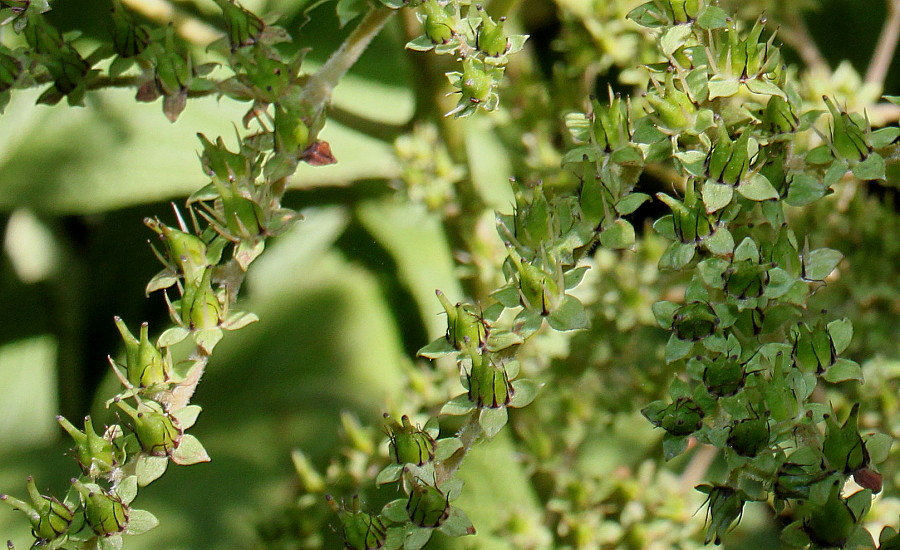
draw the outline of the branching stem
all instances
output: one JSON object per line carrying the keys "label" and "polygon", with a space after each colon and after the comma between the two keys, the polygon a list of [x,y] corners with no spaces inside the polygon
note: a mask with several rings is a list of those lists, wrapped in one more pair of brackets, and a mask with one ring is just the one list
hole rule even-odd
{"label": "branching stem", "polygon": [[868,67],[865,78],[867,83],[875,83],[883,87],[885,78],[893,60],[900,34],[900,0],[888,0],[888,16],[885,21],[876,47]]}

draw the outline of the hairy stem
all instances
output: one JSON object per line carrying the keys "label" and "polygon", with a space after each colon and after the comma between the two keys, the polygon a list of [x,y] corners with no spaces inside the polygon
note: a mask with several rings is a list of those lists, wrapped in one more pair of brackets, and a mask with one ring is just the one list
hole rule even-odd
{"label": "hairy stem", "polygon": [[371,9],[338,49],[334,52],[320,69],[309,78],[304,89],[304,99],[311,105],[324,105],[330,102],[332,92],[340,80],[362,55],[372,40],[381,30],[395,12],[387,8],[378,6]]}

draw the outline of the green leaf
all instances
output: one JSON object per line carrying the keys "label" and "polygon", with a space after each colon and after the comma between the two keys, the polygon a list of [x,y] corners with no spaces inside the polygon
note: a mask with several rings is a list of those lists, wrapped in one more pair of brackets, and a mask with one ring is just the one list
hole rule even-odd
{"label": "green leaf", "polygon": [[423,52],[425,51],[429,51],[435,47],[434,43],[424,34],[412,40],[407,43],[405,47],[410,50]]}
{"label": "green leaf", "polygon": [[678,49],[685,45],[687,38],[691,35],[693,30],[690,25],[678,25],[667,28],[660,38],[658,43],[660,48],[665,55],[669,57]]}
{"label": "green leaf", "polygon": [[515,392],[508,406],[515,408],[521,408],[527,406],[535,399],[540,387],[536,382],[530,379],[520,379],[512,382],[512,385]]}
{"label": "green leaf", "polygon": [[458,396],[457,396],[446,403],[441,409],[440,414],[445,415],[456,416],[468,414],[470,412],[474,409],[474,405],[469,398],[468,394],[463,394]]}
{"label": "green leaf", "polygon": [[663,269],[680,270],[689,263],[694,258],[695,252],[695,246],[692,244],[673,241],[663,254],[659,261],[659,268]]}
{"label": "green leaf", "polygon": [[827,328],[828,332],[831,337],[836,353],[839,354],[845,351],[851,342],[853,337],[853,326],[851,321],[847,317],[829,322]]}
{"label": "green leaf", "polygon": [[704,247],[713,254],[721,256],[728,256],[732,254],[735,246],[733,238],[730,232],[724,227],[720,227],[703,241]]}
{"label": "green leaf", "polygon": [[773,96],[778,96],[787,99],[786,95],[783,90],[774,83],[764,77],[757,77],[757,78],[746,80],[745,84],[750,91],[757,94]]}
{"label": "green leaf", "polygon": [[458,537],[475,534],[476,531],[474,526],[464,511],[456,507],[451,507],[449,516],[445,522],[437,529],[446,535],[452,537]]}
{"label": "green leaf", "polygon": [[126,504],[130,504],[137,495],[138,489],[138,477],[135,475],[131,475],[120,481],[116,487],[116,495]]}
{"label": "green leaf", "polygon": [[228,315],[227,319],[224,321],[222,326],[227,330],[238,330],[259,320],[258,316],[250,312],[234,311]]}
{"label": "green leaf", "polygon": [[631,193],[617,202],[615,208],[617,213],[622,216],[629,215],[635,211],[645,202],[651,198],[648,194],[642,193]]}
{"label": "green leaf", "polygon": [[404,540],[404,550],[420,550],[430,539],[433,533],[433,529],[414,526],[412,528],[407,534]]}
{"label": "green leaf", "polygon": [[790,206],[801,207],[811,203],[825,196],[826,188],[818,179],[810,175],[803,173],[791,175],[787,196],[785,200]]}
{"label": "green leaf", "polygon": [[339,19],[340,26],[343,27],[362,13],[366,8],[366,0],[338,0],[336,7],[336,12]]}
{"label": "green leaf", "polygon": [[567,271],[564,276],[564,284],[566,291],[574,288],[579,285],[590,268],[589,266],[582,266]]}
{"label": "green leaf", "polygon": [[665,355],[666,363],[671,363],[678,360],[686,358],[690,355],[693,348],[693,342],[682,340],[676,337],[673,333],[667,343],[665,349]]}
{"label": "green leaf", "polygon": [[157,347],[169,347],[179,343],[185,339],[190,335],[190,331],[188,329],[178,326],[165,330],[159,337],[157,341]]}
{"label": "green leaf", "polygon": [[457,352],[457,351],[447,339],[446,337],[442,336],[433,341],[429,344],[418,350],[417,355],[431,359],[436,359]]}
{"label": "green leaf", "polygon": [[144,510],[131,509],[129,512],[128,523],[125,533],[132,535],[139,535],[152,529],[159,525],[159,521],[151,512]]}
{"label": "green leaf", "polygon": [[695,23],[703,29],[708,30],[721,29],[726,28],[730,18],[725,10],[713,5],[708,5],[698,16]]}
{"label": "green leaf", "polygon": [[721,209],[728,205],[731,201],[734,193],[734,189],[731,185],[719,183],[713,180],[707,180],[702,187],[702,199],[707,213],[711,213]]}
{"label": "green leaf", "polygon": [[833,383],[837,383],[852,380],[863,382],[863,374],[860,365],[856,362],[841,358],[839,358],[832,366],[828,368],[822,377],[827,381]]}
{"label": "green leaf", "polygon": [[195,423],[202,409],[199,405],[188,405],[178,410],[171,413],[171,414],[177,421],[180,429],[186,430],[192,427]]}
{"label": "green leaf", "polygon": [[717,75],[709,80],[709,99],[711,100],[720,97],[730,97],[736,95],[740,88],[740,81],[736,78],[732,78],[726,79],[718,75]]}
{"label": "green leaf", "polygon": [[168,457],[164,456],[160,457],[143,455],[137,459],[135,465],[135,472],[139,486],[145,486],[151,483],[163,475],[167,468],[169,461]]}
{"label": "green leaf", "polygon": [[495,436],[506,424],[508,420],[508,412],[506,407],[500,407],[496,408],[486,408],[481,410],[480,415],[479,422],[486,437],[491,438]]}
{"label": "green leaf", "polygon": [[401,476],[405,465],[393,463],[388,465],[377,474],[375,481],[377,485],[381,485],[397,481]]}
{"label": "green leaf", "polygon": [[662,446],[663,445],[664,460],[668,461],[680,455],[687,449],[689,436],[674,436],[668,433],[663,436]]}
{"label": "green leaf", "polygon": [[886,168],[884,158],[879,154],[872,152],[865,160],[857,164],[852,168],[852,172],[855,177],[863,181],[876,180],[886,180]]}
{"label": "green leaf", "polygon": [[880,149],[888,146],[900,137],[900,128],[893,126],[882,128],[874,131],[869,134],[869,140],[873,149]]}
{"label": "green leaf", "polygon": [[179,445],[175,450],[172,456],[172,461],[180,465],[189,465],[211,461],[204,447],[196,437],[190,434],[183,434]]}
{"label": "green leaf", "polygon": [[438,440],[436,443],[435,456],[435,460],[442,461],[448,458],[459,449],[462,448],[463,444],[459,438],[453,437]]}
{"label": "green leaf", "polygon": [[822,248],[811,251],[804,265],[804,279],[811,281],[820,281],[825,280],[837,266],[843,257],[843,254],[839,251],[827,248]]}
{"label": "green leaf", "polygon": [[602,246],[613,249],[627,249],[632,247],[635,242],[635,231],[632,225],[626,220],[619,218],[614,221],[612,225],[603,230],[600,235],[600,241]]}
{"label": "green leaf", "polygon": [[224,335],[222,330],[218,328],[209,328],[211,329],[198,330],[193,333],[193,338],[196,344],[202,348],[206,353],[211,354],[217,344],[220,342]]}
{"label": "green leaf", "polygon": [[882,463],[888,459],[894,438],[890,435],[885,433],[875,433],[864,437],[867,452],[868,451],[871,463],[876,464]]}
{"label": "green leaf", "polygon": [[737,191],[744,197],[753,201],[761,201],[780,198],[778,192],[764,175],[757,172],[752,175],[748,180],[743,182],[737,187]]}
{"label": "green leaf", "polygon": [[384,518],[396,523],[407,523],[409,520],[406,510],[407,499],[396,499],[384,505],[382,509],[381,514]]}
{"label": "green leaf", "polygon": [[779,298],[787,293],[797,280],[784,270],[777,267],[768,271],[769,277],[769,281],[764,292],[764,297],[769,298]]}
{"label": "green leaf", "polygon": [[520,305],[520,297],[517,289],[515,286],[509,285],[502,288],[492,293],[490,296],[496,300],[504,306],[508,308],[513,308]]}
{"label": "green leaf", "polygon": [[660,301],[653,304],[651,309],[659,326],[667,330],[672,327],[674,316],[680,305],[670,301]]}
{"label": "green leaf", "polygon": [[123,546],[123,538],[120,534],[116,534],[111,536],[101,537],[98,539],[96,547],[102,550],[121,550]]}
{"label": "green leaf", "polygon": [[590,323],[583,305],[577,298],[567,294],[555,310],[547,317],[549,325],[555,330],[561,331],[582,330],[590,327]]}
{"label": "green leaf", "polygon": [[524,342],[523,338],[519,335],[513,332],[495,330],[489,334],[486,345],[488,350],[494,352],[500,351],[511,347],[515,345],[519,345]]}

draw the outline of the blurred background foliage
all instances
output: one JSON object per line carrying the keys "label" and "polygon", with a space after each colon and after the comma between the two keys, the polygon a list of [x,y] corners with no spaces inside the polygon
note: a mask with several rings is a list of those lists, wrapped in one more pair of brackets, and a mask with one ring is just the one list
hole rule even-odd
{"label": "blurred background foliage", "polygon": [[[162,520],[154,534],[129,540],[130,548],[204,549],[338,547],[337,536],[326,529],[305,546],[279,538],[278,526],[288,525],[297,487],[290,451],[300,447],[320,471],[342,446],[341,411],[349,411],[364,426],[379,426],[381,413],[403,393],[404,380],[428,375],[432,368],[414,358],[416,350],[445,330],[434,288],[456,300],[464,297],[449,240],[427,200],[446,188],[408,189],[401,182],[421,156],[408,141],[392,142],[415,121],[434,124],[438,119],[421,104],[444,91],[423,89],[422,75],[445,60],[404,50],[403,28],[394,20],[336,90],[334,112],[323,134],[340,162],[333,166],[301,169],[292,180],[284,202],[307,218],[271,246],[249,274],[243,305],[262,321],[224,339],[194,400],[206,410],[195,430],[214,460],[188,469],[178,468],[141,493],[141,504]],[[127,93],[113,90],[89,95],[87,108],[33,106],[36,93],[18,92],[0,119],[0,224],[4,237],[0,289],[6,314],[0,317],[0,488],[17,490],[30,473],[44,486],[59,489],[73,473],[54,416],[108,415],[101,403],[114,392],[106,356],[121,353],[112,315],[162,328],[168,320],[160,297],[144,298],[144,285],[158,267],[146,243],[151,234],[139,221],[149,215],[172,222],[171,206],[201,186],[195,133],[230,136],[245,107],[212,99],[193,99],[177,124],[168,124],[156,105],[137,104]],[[428,548],[540,548],[549,535],[540,523],[544,505],[556,515],[555,530],[592,528],[588,548],[667,548],[701,530],[700,495],[693,490],[715,458],[695,452],[659,467],[659,434],[638,414],[641,407],[665,393],[664,333],[654,323],[649,305],[678,291],[680,282],[655,269],[663,246],[647,227],[637,252],[599,252],[578,297],[591,304],[593,328],[570,339],[547,337],[529,352],[546,363],[555,385],[529,408],[512,414],[513,429],[473,451],[461,474],[472,482],[459,503],[475,519],[480,535],[451,541],[435,539]],[[495,209],[510,211],[509,177],[570,186],[575,176],[560,172],[563,113],[581,109],[587,93],[605,94],[607,83],[627,92],[649,49],[625,14],[640,2],[621,0],[493,0],[487,10],[512,15],[510,22],[531,37],[526,54],[511,69],[503,114],[453,122],[466,154],[450,151],[441,173],[448,182],[468,171]],[[863,363],[867,380],[859,395],[835,394],[832,399],[864,399],[863,427],[900,436],[900,340],[896,325],[900,309],[900,223],[897,172],[885,184],[848,182],[834,195],[798,215],[797,233],[810,232],[815,247],[828,246],[846,253],[838,273],[814,301],[816,307],[853,319],[856,335],[846,357]],[[861,81],[886,14],[884,1],[722,1],[751,19],[764,12],[778,23],[792,61],[809,63],[798,28],[815,38],[828,71],[803,75],[854,109],[871,105],[881,93],[900,95],[900,64],[895,56],[883,90],[866,89]],[[310,67],[322,62],[350,30],[339,26],[333,3],[245,0],[256,13],[281,13],[281,24],[298,37],[293,47],[310,47]],[[87,42],[107,31],[93,14],[109,9],[104,1],[56,2],[50,15],[61,28],[81,29]],[[137,1],[151,12],[161,5],[209,32],[221,26],[216,5],[205,0]],[[769,512],[751,506],[728,546],[754,548],[775,542]],[[884,470],[886,488],[872,514],[872,522],[895,522],[900,507],[896,451]],[[26,547],[27,525],[12,511],[0,511],[0,533]],[[542,481],[549,471],[569,471],[569,499],[547,494]],[[637,227],[662,211],[651,203],[634,214]],[[647,176],[643,192],[665,190],[668,184]],[[484,246],[500,246],[488,222]],[[518,445],[529,445],[529,460],[516,460]],[[393,498],[375,491],[367,496],[375,502]]]}

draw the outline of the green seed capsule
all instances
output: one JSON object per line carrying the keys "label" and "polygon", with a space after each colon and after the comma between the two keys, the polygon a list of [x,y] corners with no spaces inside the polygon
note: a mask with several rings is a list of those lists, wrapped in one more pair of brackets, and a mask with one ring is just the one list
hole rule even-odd
{"label": "green seed capsule", "polygon": [[128,518],[128,508],[118,496],[104,490],[97,486],[88,487],[77,480],[73,479],[72,484],[82,496],[85,510],[85,519],[95,533],[100,536],[107,536],[123,532],[127,528]]}
{"label": "green seed capsule", "polygon": [[481,346],[485,341],[487,334],[487,324],[473,305],[461,303],[454,305],[449,301],[443,293],[438,290],[436,294],[444,309],[447,314],[448,324],[446,339],[458,350],[465,349],[467,341],[476,346]]}
{"label": "green seed capsule", "polygon": [[763,295],[769,280],[769,276],[767,266],[758,264],[750,260],[745,260],[738,262],[734,262],[730,268],[722,275],[725,283],[725,290],[729,295],[740,299],[757,298]]}
{"label": "green seed capsule", "polygon": [[674,436],[687,436],[699,430],[702,426],[702,421],[705,414],[698,404],[689,398],[679,398],[660,412],[659,419],[655,424],[668,432]]}
{"label": "green seed capsule", "polygon": [[449,498],[437,488],[429,485],[414,483],[406,506],[407,515],[413,523],[421,527],[436,528],[443,524],[449,516],[450,511]]}
{"label": "green seed capsule", "polygon": [[424,28],[426,36],[430,39],[433,44],[444,44],[448,42],[453,38],[454,32],[454,17],[448,13],[447,8],[439,3],[438,0],[425,0],[422,4],[422,8],[425,14]]}
{"label": "green seed capsule", "polygon": [[692,302],[678,308],[674,313],[672,329],[678,339],[690,341],[697,341],[712,335],[715,331],[719,323],[719,319],[712,307],[707,302]]}
{"label": "green seed capsule", "polygon": [[685,204],[663,193],[656,195],[671,208],[673,215],[673,221],[675,234],[681,242],[687,244],[698,243],[713,232],[713,225],[701,202],[697,201],[692,205]]}
{"label": "green seed capsule", "polygon": [[822,449],[830,467],[844,474],[848,474],[868,467],[870,459],[865,443],[859,433],[858,428],[858,421],[860,405],[856,403],[842,426],[838,424],[833,415],[826,417],[826,434]]}
{"label": "green seed capsule", "polygon": [[832,129],[831,136],[833,146],[842,157],[851,160],[863,160],[869,155],[869,146],[866,140],[864,129],[860,128],[849,116],[845,111],[839,110],[827,96],[822,96],[832,117]]}
{"label": "green seed capsule", "polygon": [[772,130],[782,133],[787,133],[794,132],[797,128],[799,124],[799,120],[791,103],[779,96],[772,95],[766,107],[763,118]]}
{"label": "green seed capsule", "polygon": [[477,365],[473,364],[471,371],[467,376],[469,387],[468,395],[472,403],[481,408],[498,408],[506,406],[511,400],[513,393],[513,389],[505,369],[494,365],[489,362],[484,362]]}
{"label": "green seed capsule", "polygon": [[735,521],[739,521],[742,515],[744,501],[733,488],[726,486],[719,486],[701,485],[696,489],[708,495],[707,503],[708,507],[707,513],[708,521],[707,532],[705,540],[706,545],[713,540],[717,545],[721,543],[721,537]]}
{"label": "green seed capsule", "polygon": [[149,340],[148,323],[142,323],[140,333],[140,340],[136,339],[127,327],[121,318],[115,316],[114,320],[124,341],[126,352],[126,376],[128,381],[136,387],[149,388],[164,384],[168,381],[167,364],[160,351]]}
{"label": "green seed capsule", "polygon": [[117,405],[132,418],[134,431],[143,451],[152,456],[171,456],[172,452],[177,448],[181,440],[183,432],[176,424],[173,418],[157,403],[145,400],[141,402],[137,410],[123,401],[118,400]]}
{"label": "green seed capsule", "polygon": [[187,323],[190,329],[195,331],[215,328],[219,326],[223,320],[222,313],[222,306],[210,283],[212,267],[208,267],[197,285],[186,286],[181,303],[181,318],[183,323]]}
{"label": "green seed capsule", "polygon": [[835,481],[827,501],[820,506],[812,506],[808,511],[809,515],[803,521],[804,530],[813,542],[823,548],[843,548],[845,543],[857,526],[857,519],[845,499],[840,496],[841,486],[840,481]]}
{"label": "green seed capsule", "polygon": [[791,332],[793,341],[792,358],[797,368],[805,372],[822,373],[836,362],[837,356],[832,339],[825,326],[821,322],[812,328],[804,323],[799,323]]}
{"label": "green seed capsule", "polygon": [[150,37],[147,28],[142,25],[138,25],[129,11],[123,7],[120,0],[114,0],[111,10],[113,24],[112,35],[112,40],[115,51],[122,58],[132,58],[142,53],[150,43]]}
{"label": "green seed capsule", "polygon": [[200,237],[168,226],[152,218],[145,218],[143,223],[156,232],[164,242],[169,255],[170,260],[175,266],[179,273],[183,275],[187,284],[194,283],[200,279],[209,264],[207,257],[207,246]]}
{"label": "green seed capsule", "polygon": [[326,495],[326,499],[333,508],[338,511],[339,517],[343,526],[343,533],[345,548],[352,550],[379,550],[384,547],[387,535],[387,529],[383,521],[379,516],[371,515],[360,510],[359,496],[354,495],[350,508],[340,507],[335,503],[331,495]]}
{"label": "green seed capsule", "polygon": [[770,436],[770,429],[766,417],[746,419],[735,423],[731,428],[727,442],[729,447],[735,451],[739,455],[747,457],[754,457],[768,447]]}
{"label": "green seed capsule", "polygon": [[490,57],[497,57],[505,54],[509,47],[509,42],[504,32],[504,28],[505,17],[501,18],[498,23],[493,21],[487,14],[481,5],[476,5],[482,20],[482,24],[477,33],[477,48]]}
{"label": "green seed capsule", "polygon": [[222,11],[225,18],[225,25],[232,51],[255,44],[265,29],[265,24],[259,17],[243,8],[231,0],[214,0]]}
{"label": "green seed capsule", "polygon": [[85,475],[94,478],[112,471],[119,463],[119,453],[110,439],[98,435],[94,430],[90,416],[85,417],[85,428],[83,432],[79,430],[64,417],[58,415],[57,420],[61,426],[72,438],[75,442],[74,454]]}
{"label": "green seed capsule", "polygon": [[67,532],[74,518],[74,511],[54,497],[43,495],[38,491],[33,477],[29,476],[26,485],[33,505],[7,495],[0,495],[0,501],[5,503],[15,509],[21,511],[27,515],[32,526],[33,534],[40,541],[51,541]]}
{"label": "green seed capsule", "polygon": [[735,394],[743,387],[746,376],[743,364],[741,364],[737,357],[729,357],[725,355],[720,355],[715,361],[707,362],[703,374],[703,381],[709,392],[713,395],[724,397],[730,396]]}
{"label": "green seed capsule", "polygon": [[494,83],[492,78],[485,69],[483,62],[477,60],[473,58],[468,58],[463,60],[463,75],[461,81],[461,89],[463,98],[474,104],[479,104],[487,101],[492,93]]}
{"label": "green seed capsule", "polygon": [[435,442],[433,437],[425,431],[413,426],[408,416],[404,415],[401,418],[402,425],[392,421],[388,426],[391,452],[398,464],[411,463],[420,466],[433,460],[435,455]]}

